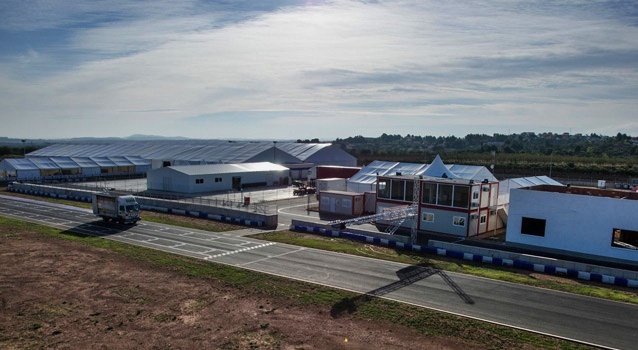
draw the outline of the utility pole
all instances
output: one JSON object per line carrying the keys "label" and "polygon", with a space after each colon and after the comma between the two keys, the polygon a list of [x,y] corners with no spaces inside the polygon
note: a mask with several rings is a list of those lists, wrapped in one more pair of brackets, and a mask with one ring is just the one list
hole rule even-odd
{"label": "utility pole", "polygon": [[26,141],[25,139],[20,140],[22,141],[23,147],[23,157],[26,157],[26,149],[25,145]]}

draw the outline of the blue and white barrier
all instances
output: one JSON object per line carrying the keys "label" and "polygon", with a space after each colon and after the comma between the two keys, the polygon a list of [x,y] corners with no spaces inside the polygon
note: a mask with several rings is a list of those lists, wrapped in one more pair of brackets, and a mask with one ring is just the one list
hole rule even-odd
{"label": "blue and white barrier", "polygon": [[575,278],[626,287],[638,287],[638,280],[630,279],[608,275],[588,272],[542,264],[536,264],[521,260],[500,258],[464,252],[400,242],[391,240],[323,228],[319,227],[302,225],[294,225],[293,230],[299,232],[304,232],[348,239],[396,248],[437,255],[498,266],[511,267],[531,271],[555,275]]}
{"label": "blue and white barrier", "polygon": [[[142,209],[162,212],[179,215],[191,216],[242,225],[248,226],[261,227],[266,225],[265,221],[233,218],[225,215],[211,214],[199,211],[193,211],[155,206],[151,206],[140,204]],[[17,187],[19,186],[8,186],[9,191],[31,195],[73,200],[90,203],[92,201],[92,197],[90,191],[88,195],[69,195],[46,191],[37,187],[33,187],[37,189]]]}

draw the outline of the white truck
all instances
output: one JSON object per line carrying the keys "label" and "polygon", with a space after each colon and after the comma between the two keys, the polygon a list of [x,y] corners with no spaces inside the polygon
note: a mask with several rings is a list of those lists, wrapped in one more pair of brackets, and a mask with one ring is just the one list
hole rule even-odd
{"label": "white truck", "polygon": [[101,217],[106,222],[113,221],[121,224],[126,223],[130,223],[134,224],[141,219],[140,214],[140,208],[134,196],[130,195],[123,195],[106,192],[101,193],[93,193],[92,198],[92,205],[94,214]]}

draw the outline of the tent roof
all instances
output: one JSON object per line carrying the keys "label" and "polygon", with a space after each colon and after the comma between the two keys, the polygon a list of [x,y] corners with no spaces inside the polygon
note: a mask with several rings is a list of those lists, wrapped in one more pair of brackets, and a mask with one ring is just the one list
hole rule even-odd
{"label": "tent roof", "polygon": [[368,165],[363,167],[359,172],[351,177],[347,182],[372,184],[376,182],[377,176],[392,176],[398,173],[402,175],[421,175],[431,177],[442,178],[444,172],[448,178],[469,180],[482,181],[487,178],[490,181],[496,181],[496,179],[490,171],[483,166],[465,165],[445,165],[438,155],[431,164],[421,164],[379,161],[374,161]]}
{"label": "tent roof", "polygon": [[15,170],[39,170],[38,166],[32,162],[28,159],[24,158],[7,158],[9,159],[5,159],[1,162],[5,164],[4,168],[11,168]]}
{"label": "tent roof", "polygon": [[272,142],[268,141],[260,142],[243,142],[211,140],[189,140],[185,141],[123,141],[108,143],[55,144],[29,153],[27,157],[96,157],[135,156],[149,160],[156,159],[194,161],[208,163],[240,163],[248,161],[252,158],[275,147],[302,162],[318,152],[333,145],[329,143],[314,143]]}
{"label": "tent roof", "polygon": [[564,186],[563,184],[547,176],[535,176],[531,177],[527,177],[515,178],[509,179],[502,181],[499,187],[499,193],[509,193],[509,190],[523,187],[527,187],[539,185],[549,185]]}
{"label": "tent roof", "polygon": [[69,157],[51,157],[50,160],[56,164],[59,168],[64,169],[78,169],[82,167],[79,164]]}

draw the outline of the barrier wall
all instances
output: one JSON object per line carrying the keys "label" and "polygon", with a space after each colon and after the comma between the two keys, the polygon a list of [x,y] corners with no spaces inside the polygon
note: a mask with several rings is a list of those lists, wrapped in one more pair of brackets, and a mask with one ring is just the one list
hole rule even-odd
{"label": "barrier wall", "polygon": [[[471,247],[459,245],[450,246],[451,249],[433,246],[424,246],[397,241],[395,236],[387,235],[387,238],[373,237],[360,231],[356,233],[348,232],[322,227],[315,223],[293,220],[291,226],[291,230],[347,239],[428,254],[436,254],[441,256],[506,267],[510,267],[554,275],[564,276],[626,287],[638,287],[638,279],[633,271],[614,269],[599,266],[575,263],[567,261],[552,259],[548,259],[543,263],[530,261],[531,256],[490,249],[486,249],[485,255],[494,253],[501,256],[484,255],[475,250],[478,247]],[[475,253],[469,251],[473,249]]]}
{"label": "barrier wall", "polygon": [[[168,200],[144,198],[145,197],[136,197],[141,209],[163,212],[180,215],[190,216],[250,226],[265,227],[276,227],[278,222],[278,216],[275,214],[269,214],[253,213],[245,211],[234,210],[226,207],[214,207],[201,205],[190,203],[176,202]],[[33,195],[87,202],[91,202],[94,191],[42,185],[19,183],[13,183],[7,188],[10,191]]]}

